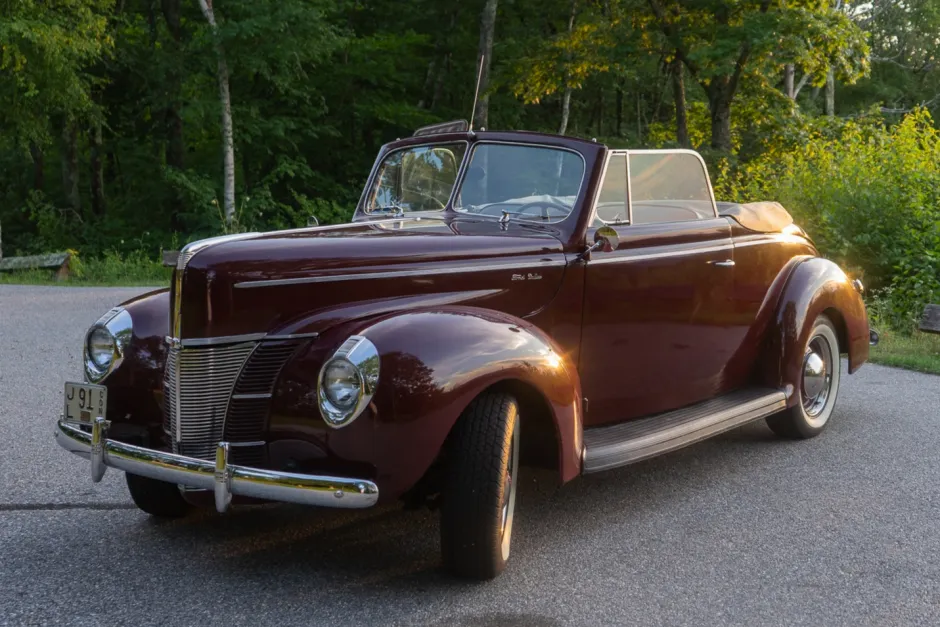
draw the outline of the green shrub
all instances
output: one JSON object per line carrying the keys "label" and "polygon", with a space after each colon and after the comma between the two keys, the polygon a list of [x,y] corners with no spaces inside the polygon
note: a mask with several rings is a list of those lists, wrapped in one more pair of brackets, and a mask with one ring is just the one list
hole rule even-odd
{"label": "green shrub", "polygon": [[778,200],[812,236],[822,254],[838,262],[872,289],[871,304],[884,325],[908,331],[926,303],[940,301],[940,134],[925,109],[911,113],[889,130],[882,124],[872,124],[870,119],[846,122],[836,129],[830,119],[821,127],[807,130],[804,143],[788,150],[768,152],[759,159],[722,175],[718,196],[738,201]]}

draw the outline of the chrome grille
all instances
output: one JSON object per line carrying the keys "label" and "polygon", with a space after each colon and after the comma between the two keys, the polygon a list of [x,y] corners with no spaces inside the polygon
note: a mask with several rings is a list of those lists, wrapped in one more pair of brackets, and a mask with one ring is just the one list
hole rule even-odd
{"label": "chrome grille", "polygon": [[192,457],[213,460],[218,442],[222,440],[225,415],[239,373],[256,346],[256,341],[223,346],[187,349],[171,346],[168,352],[164,377],[164,396],[165,428],[172,444],[173,452]]}
{"label": "chrome grille", "polygon": [[264,465],[265,451],[264,441],[271,398],[276,380],[283,366],[303,341],[299,340],[263,342],[251,355],[240,374],[234,389],[234,395],[229,405],[224,428],[224,440],[233,444],[232,459],[234,463],[250,466]]}

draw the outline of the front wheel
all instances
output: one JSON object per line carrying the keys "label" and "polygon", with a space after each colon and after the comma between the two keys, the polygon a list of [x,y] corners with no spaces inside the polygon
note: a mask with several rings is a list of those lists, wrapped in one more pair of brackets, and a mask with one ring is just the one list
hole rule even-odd
{"label": "front wheel", "polygon": [[133,501],[138,508],[150,515],[159,518],[181,518],[191,512],[193,508],[182,496],[177,485],[164,482],[126,472],[126,482]]}
{"label": "front wheel", "polygon": [[509,556],[512,526],[518,480],[519,446],[519,421],[517,403],[511,395],[500,393],[486,393],[477,398],[464,412],[458,421],[449,443],[449,458],[441,511],[441,542],[444,567],[454,575],[474,579],[490,579],[502,572]]}
{"label": "front wheel", "polygon": [[837,333],[833,324],[827,316],[821,314],[815,321],[803,354],[800,380],[798,389],[799,401],[792,407],[766,419],[768,426],[779,436],[788,438],[803,439],[814,437],[823,431],[829,420],[834,408],[840,384],[840,352]]}

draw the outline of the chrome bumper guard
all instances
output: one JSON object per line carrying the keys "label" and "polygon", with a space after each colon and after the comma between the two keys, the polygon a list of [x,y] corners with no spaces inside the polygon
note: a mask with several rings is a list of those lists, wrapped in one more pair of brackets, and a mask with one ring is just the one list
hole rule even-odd
{"label": "chrome bumper guard", "polygon": [[289,473],[228,464],[229,444],[221,441],[216,450],[215,462],[150,449],[113,440],[107,439],[108,420],[98,417],[91,425],[91,434],[85,431],[77,424],[61,420],[57,421],[56,440],[64,449],[90,460],[92,481],[100,482],[108,467],[166,482],[214,491],[216,510],[225,512],[235,494],[260,499],[336,508],[366,508],[376,504],[379,493],[377,485],[370,480]]}

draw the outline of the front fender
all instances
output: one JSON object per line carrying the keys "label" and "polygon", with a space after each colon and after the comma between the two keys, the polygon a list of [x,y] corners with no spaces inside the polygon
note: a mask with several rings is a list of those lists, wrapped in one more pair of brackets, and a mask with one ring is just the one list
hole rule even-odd
{"label": "front fender", "polygon": [[814,322],[818,316],[825,313],[832,318],[839,336],[841,352],[848,353],[849,373],[854,373],[867,361],[869,352],[869,328],[864,302],[844,272],[830,260],[809,256],[794,268],[788,279],[777,306],[775,318],[769,328],[763,362],[765,383],[788,392],[789,404],[797,403],[797,397],[793,392],[798,390],[804,351]]}
{"label": "front fender", "polygon": [[373,401],[372,416],[375,441],[375,465],[381,482],[394,493],[401,493],[419,480],[435,460],[454,424],[474,398],[488,388],[503,381],[519,381],[538,391],[548,408],[556,430],[561,481],[568,481],[580,473],[581,439],[580,383],[576,371],[550,338],[531,324],[506,314],[472,307],[445,307],[397,314],[372,322],[357,332],[374,342],[380,354],[380,379]]}
{"label": "front fender", "polygon": [[169,331],[169,289],[163,289],[147,293],[126,301],[122,305],[131,316],[133,333],[122,363],[101,383],[108,388],[108,419],[112,422],[111,436],[117,439],[139,444],[157,446],[162,442],[162,379],[166,353],[165,338]]}

